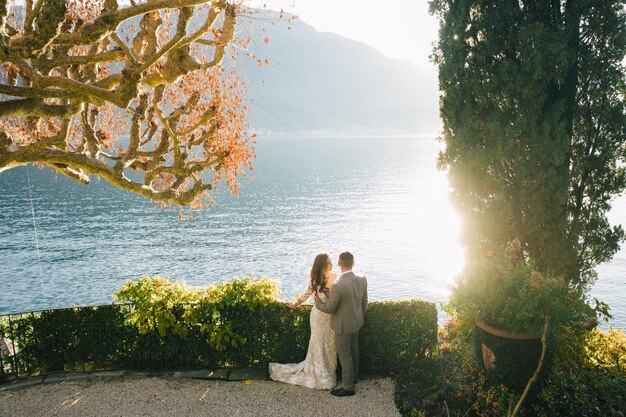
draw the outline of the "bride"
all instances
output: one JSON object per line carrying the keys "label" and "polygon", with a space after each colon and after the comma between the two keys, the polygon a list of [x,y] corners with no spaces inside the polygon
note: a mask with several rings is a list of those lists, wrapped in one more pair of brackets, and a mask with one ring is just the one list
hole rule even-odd
{"label": "bride", "polygon": [[[310,316],[311,335],[305,360],[299,363],[287,364],[269,363],[269,375],[272,380],[319,389],[330,389],[334,387],[336,382],[336,376],[337,356],[335,342],[335,336],[330,326],[330,314],[323,313],[313,306]],[[328,253],[321,253],[316,256],[312,266],[307,291],[294,303],[288,303],[289,308],[295,308],[315,294],[323,301],[327,301],[329,291],[338,276],[332,272],[332,262]]]}

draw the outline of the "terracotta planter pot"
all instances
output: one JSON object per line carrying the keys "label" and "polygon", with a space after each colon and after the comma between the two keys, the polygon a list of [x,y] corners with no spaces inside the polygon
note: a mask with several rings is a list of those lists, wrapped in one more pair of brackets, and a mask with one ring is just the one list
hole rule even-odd
{"label": "terracotta planter pot", "polygon": [[496,384],[503,383],[512,388],[520,388],[524,386],[535,370],[541,354],[541,335],[527,335],[513,334],[492,326],[478,318],[475,322],[475,346],[477,356],[491,382]]}
{"label": "terracotta planter pot", "polygon": [[476,317],[475,321],[475,325],[480,328],[484,331],[495,336],[507,339],[516,340],[535,340],[541,338],[541,334],[537,334],[523,335],[510,333],[503,330],[490,325]]}

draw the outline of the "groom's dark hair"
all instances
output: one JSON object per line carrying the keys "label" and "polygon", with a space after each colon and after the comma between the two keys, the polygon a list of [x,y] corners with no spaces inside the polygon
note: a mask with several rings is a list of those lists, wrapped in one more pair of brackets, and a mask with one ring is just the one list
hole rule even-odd
{"label": "groom's dark hair", "polygon": [[339,256],[339,260],[344,267],[348,268],[352,268],[354,264],[354,258],[352,254],[347,251],[342,253]]}

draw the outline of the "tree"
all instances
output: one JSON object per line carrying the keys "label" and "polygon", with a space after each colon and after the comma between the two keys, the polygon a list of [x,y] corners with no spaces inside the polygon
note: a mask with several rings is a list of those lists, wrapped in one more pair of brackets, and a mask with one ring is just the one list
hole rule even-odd
{"label": "tree", "polygon": [[[229,44],[233,42],[238,7],[223,0],[151,0],[120,7],[115,0],[26,0],[24,8],[10,7],[11,0],[0,0],[0,59],[4,73],[0,89],[3,99],[0,103],[0,171],[27,164],[46,166],[82,183],[89,184],[89,175],[97,175],[114,185],[162,203],[199,207],[209,201],[209,192],[223,177],[233,193],[238,191],[238,178],[250,164],[254,154],[244,119],[247,109],[243,102],[242,87],[234,73],[221,64]],[[129,175],[129,171],[138,171],[143,176],[135,175]]]}
{"label": "tree", "polygon": [[524,249],[542,271],[565,276],[571,287],[583,292],[595,279],[594,266],[611,259],[624,239],[622,226],[611,227],[606,216],[613,198],[626,190],[626,142],[625,83],[626,23],[624,1],[598,0],[432,0],[429,6],[440,22],[440,37],[432,58],[438,66],[441,95],[440,110],[444,126],[442,137],[446,146],[439,159],[440,168],[449,170],[453,201],[464,218],[463,240],[471,257],[482,256],[483,252],[518,237],[523,242]]}

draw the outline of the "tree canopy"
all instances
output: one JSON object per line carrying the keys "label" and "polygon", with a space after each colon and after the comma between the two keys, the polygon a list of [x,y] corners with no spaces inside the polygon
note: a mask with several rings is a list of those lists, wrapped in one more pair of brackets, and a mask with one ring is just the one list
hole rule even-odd
{"label": "tree canopy", "polygon": [[612,0],[497,0],[432,0],[429,6],[440,22],[440,37],[432,57],[439,68],[440,110],[444,126],[442,138],[447,146],[440,156],[440,167],[449,170],[453,201],[464,218],[463,239],[471,256],[480,256],[485,251],[516,238],[522,241],[524,249],[543,271],[564,275],[572,287],[584,290],[595,279],[594,266],[613,257],[625,235],[621,226],[611,226],[606,216],[613,198],[626,190],[626,140],[625,85],[626,23],[625,2]]}
{"label": "tree canopy", "polygon": [[[254,155],[252,136],[247,133],[243,88],[234,72],[221,63],[229,52],[227,46],[233,43],[238,6],[222,0],[149,0],[120,7],[116,0],[26,0],[24,6],[11,6],[11,0],[0,0],[0,60],[3,72],[0,87],[0,171],[35,162],[83,183],[89,183],[89,175],[96,175],[119,187],[162,203],[198,207],[211,200],[208,191],[224,178],[233,193],[238,191],[238,176],[244,174]],[[140,175],[129,175],[129,171],[139,171]]]}

